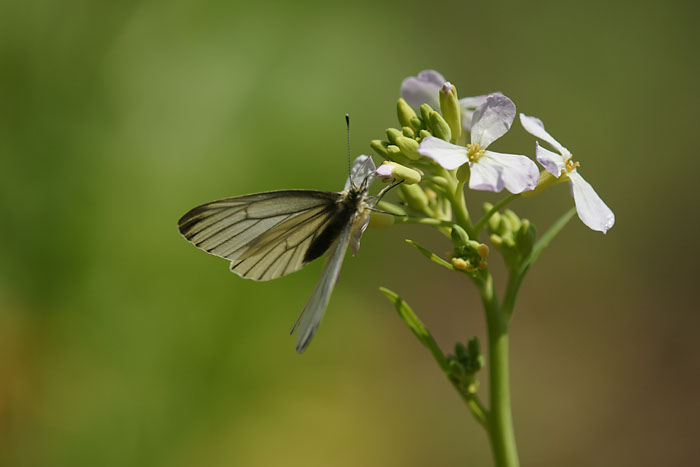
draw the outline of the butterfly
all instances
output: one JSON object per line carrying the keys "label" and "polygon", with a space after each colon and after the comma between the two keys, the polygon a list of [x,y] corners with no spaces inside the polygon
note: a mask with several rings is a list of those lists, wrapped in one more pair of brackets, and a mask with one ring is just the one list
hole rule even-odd
{"label": "butterfly", "polygon": [[202,250],[230,261],[230,270],[243,278],[259,281],[271,280],[295,272],[328,251],[327,261],[320,278],[312,294],[292,328],[291,334],[298,330],[296,349],[300,354],[304,351],[316,332],[338,278],[344,257],[349,245],[355,254],[359,248],[360,239],[369,221],[369,213],[388,186],[377,197],[369,197],[368,189],[375,177],[376,166],[370,156],[360,155],[353,163],[343,191],[333,192],[310,190],[286,190],[265,192],[223,199],[197,206],[186,213],[178,222],[179,232],[191,243]]}

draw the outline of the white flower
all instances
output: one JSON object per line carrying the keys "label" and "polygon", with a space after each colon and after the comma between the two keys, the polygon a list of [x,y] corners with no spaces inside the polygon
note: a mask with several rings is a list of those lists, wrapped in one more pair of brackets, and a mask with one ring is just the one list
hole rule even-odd
{"label": "white flower", "polygon": [[[440,73],[434,70],[423,70],[415,77],[409,77],[403,80],[401,87],[401,95],[408,104],[417,109],[423,104],[426,103],[436,110],[440,109],[439,96],[439,91],[447,81]],[[476,108],[486,102],[487,95],[463,98],[459,100],[461,111],[461,117],[462,127],[467,131],[471,131],[473,114]]]}
{"label": "white flower", "polygon": [[539,171],[535,163],[524,155],[504,154],[486,150],[489,145],[508,131],[515,116],[515,104],[503,94],[492,94],[487,97],[486,102],[475,110],[471,135],[471,143],[466,147],[454,145],[434,137],[424,137],[418,149],[419,153],[434,160],[443,167],[449,170],[456,169],[465,163],[469,163],[470,171],[469,187],[472,189],[499,192],[504,188],[513,193],[519,193],[533,189],[537,186]]}
{"label": "white flower", "polygon": [[520,113],[520,120],[523,127],[534,136],[548,143],[559,152],[559,155],[542,147],[536,142],[536,159],[550,173],[557,178],[564,174],[568,176],[570,183],[571,193],[574,198],[578,215],[582,222],[591,229],[605,233],[614,225],[615,219],[614,213],[610,209],[597,194],[592,187],[577,171],[578,162],[574,162],[570,151],[551,136],[544,128],[542,121],[537,118]]}

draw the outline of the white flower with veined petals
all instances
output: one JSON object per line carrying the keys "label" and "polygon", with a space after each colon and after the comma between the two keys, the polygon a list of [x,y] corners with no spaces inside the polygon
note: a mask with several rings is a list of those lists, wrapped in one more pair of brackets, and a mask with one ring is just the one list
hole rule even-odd
{"label": "white flower with veined petals", "polygon": [[434,160],[445,169],[453,170],[468,162],[470,169],[469,187],[472,189],[499,192],[504,188],[514,194],[534,189],[538,184],[539,171],[535,163],[525,155],[504,154],[486,150],[490,144],[507,132],[511,125],[516,113],[514,102],[502,94],[492,94],[487,97],[486,102],[477,108],[474,115],[470,144],[466,147],[454,145],[435,137],[427,137],[422,140],[418,149],[419,153]]}
{"label": "white flower with veined petals", "polygon": [[558,179],[563,173],[569,177],[571,193],[574,198],[577,212],[582,222],[591,229],[605,233],[614,225],[615,217],[610,208],[605,204],[592,187],[577,171],[579,163],[573,161],[572,153],[551,136],[544,128],[542,121],[535,117],[525,115],[521,113],[519,118],[524,129],[536,137],[548,143],[559,152],[559,155],[542,147],[536,142],[536,159],[549,172]]}
{"label": "white flower with veined petals", "polygon": [[[423,70],[415,77],[409,77],[403,80],[401,87],[401,96],[408,104],[417,109],[423,104],[427,103],[435,110],[440,109],[439,96],[439,91],[447,81],[440,73],[434,70]],[[469,97],[459,99],[461,111],[461,117],[462,127],[467,131],[471,131],[474,110],[487,101],[487,95]]]}

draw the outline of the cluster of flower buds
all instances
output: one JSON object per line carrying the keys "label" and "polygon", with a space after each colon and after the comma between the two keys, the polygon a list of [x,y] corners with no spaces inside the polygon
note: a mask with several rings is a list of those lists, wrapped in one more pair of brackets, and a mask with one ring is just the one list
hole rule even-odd
{"label": "cluster of flower buds", "polygon": [[450,379],[464,392],[470,394],[476,394],[478,387],[478,383],[476,379],[476,375],[484,366],[484,358],[481,354],[479,341],[475,336],[468,341],[466,346],[458,342],[455,346],[455,355],[447,355],[447,359],[450,373]]}
{"label": "cluster of flower buds", "polygon": [[[536,232],[535,228],[528,219],[520,219],[516,213],[507,208],[503,213],[497,212],[492,215],[487,224],[491,243],[502,252],[506,265],[511,269],[517,269],[529,257],[535,243],[536,236]],[[490,203],[484,203],[484,211],[489,212],[493,207]]]}
{"label": "cluster of flower buds", "polygon": [[452,228],[451,233],[451,237],[454,244],[454,251],[451,260],[452,265],[457,269],[466,271],[472,273],[486,268],[488,264],[485,260],[488,256],[489,252],[489,247],[485,244],[470,239],[467,233],[460,226],[455,224]]}

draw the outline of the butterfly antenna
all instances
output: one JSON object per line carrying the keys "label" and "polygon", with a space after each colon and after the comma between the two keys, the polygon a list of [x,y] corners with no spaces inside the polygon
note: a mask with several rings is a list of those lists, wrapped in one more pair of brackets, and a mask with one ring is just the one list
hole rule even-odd
{"label": "butterfly antenna", "polygon": [[350,136],[350,119],[349,114],[345,114],[346,125],[347,157],[348,171],[348,175],[352,184],[351,169],[351,159]]}

